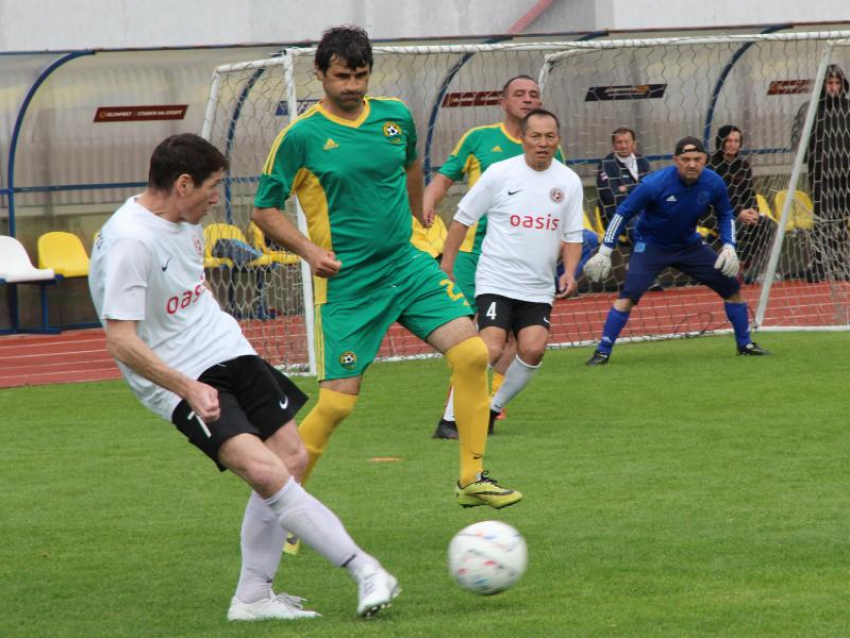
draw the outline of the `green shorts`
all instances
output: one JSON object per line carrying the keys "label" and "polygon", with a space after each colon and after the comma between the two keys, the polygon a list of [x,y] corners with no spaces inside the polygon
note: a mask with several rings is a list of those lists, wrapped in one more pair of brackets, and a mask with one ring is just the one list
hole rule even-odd
{"label": "green shorts", "polygon": [[397,321],[423,341],[437,328],[455,319],[474,315],[474,309],[455,285],[438,266],[435,260],[423,258],[415,261],[396,272],[392,280],[384,286],[369,291],[355,299],[325,303],[316,306],[315,325],[317,376],[319,381],[354,377],[362,375],[375,358],[386,333],[393,322]]}
{"label": "green shorts", "polygon": [[466,298],[474,303],[476,289],[475,286],[475,276],[480,254],[476,252],[458,252],[453,269],[453,274],[456,284],[466,297]]}

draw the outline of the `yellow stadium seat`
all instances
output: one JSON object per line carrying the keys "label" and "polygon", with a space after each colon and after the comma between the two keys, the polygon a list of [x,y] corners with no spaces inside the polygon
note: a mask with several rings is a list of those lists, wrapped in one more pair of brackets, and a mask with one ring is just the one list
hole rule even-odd
{"label": "yellow stadium seat", "polygon": [[766,216],[773,221],[776,222],[778,221],[778,217],[771,207],[767,199],[762,194],[756,193],[756,199],[759,215]]}
{"label": "yellow stadium seat", "polygon": [[292,265],[299,263],[300,259],[298,255],[287,251],[269,249],[265,236],[261,230],[254,222],[250,222],[248,229],[248,233],[250,237],[252,245],[264,255],[269,257],[273,263]]}
{"label": "yellow stadium seat", "polygon": [[593,220],[585,209],[583,220],[584,220],[583,225],[585,229],[597,235],[597,237],[601,240],[602,236],[599,232],[594,220]]}
{"label": "yellow stadium seat", "polygon": [[[241,230],[232,224],[220,223],[213,223],[204,227],[204,268],[218,268],[222,267],[233,268],[237,266],[232,259],[224,257],[217,257],[213,254],[216,243],[220,240],[234,240],[250,246]],[[275,263],[269,255],[265,254],[240,266],[251,268],[266,266]]]}
{"label": "yellow stadium seat", "polygon": [[587,210],[584,211],[584,221],[583,225],[585,229],[596,234],[600,241],[604,235],[605,229],[602,223],[601,218],[600,210],[598,206],[596,206],[592,213]]}
{"label": "yellow stadium seat", "polygon": [[717,237],[718,235],[717,231],[704,226],[697,226],[696,231],[701,235],[703,239],[707,241],[711,241]]}
{"label": "yellow stadium seat", "polygon": [[[814,218],[813,205],[810,197],[804,191],[796,190],[793,202],[789,211],[789,216],[786,225],[786,231],[797,230],[810,230],[814,224]],[[788,190],[780,190],[775,197],[775,205],[777,217],[781,216],[782,211],[788,194]]]}
{"label": "yellow stadium seat", "polygon": [[59,278],[87,277],[89,272],[89,257],[79,237],[70,233],[57,231],[47,233],[39,237],[37,244],[39,268],[52,269]]}

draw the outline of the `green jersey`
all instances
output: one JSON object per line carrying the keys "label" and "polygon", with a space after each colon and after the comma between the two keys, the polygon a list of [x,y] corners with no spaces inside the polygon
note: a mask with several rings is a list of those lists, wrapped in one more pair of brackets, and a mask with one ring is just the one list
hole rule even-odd
{"label": "green jersey", "polygon": [[[465,173],[468,178],[469,187],[473,186],[487,168],[494,163],[514,157],[523,153],[521,141],[508,133],[503,122],[469,129],[459,141],[452,153],[438,172],[456,182],[463,179]],[[475,224],[471,226],[461,247],[460,251],[480,254],[483,240],[486,233],[487,219],[485,215]],[[555,156],[560,162],[564,161],[560,148]]]}
{"label": "green jersey", "polygon": [[416,132],[413,116],[399,99],[366,97],[363,112],[357,120],[351,121],[334,116],[318,104],[310,109],[281,132],[272,146],[263,170],[254,203],[257,208],[281,208],[292,193],[296,194],[305,216],[311,241],[321,247],[333,251],[342,263],[339,273],[330,279],[314,277],[316,303],[355,298],[377,286],[385,285],[413,254],[421,254],[411,244],[412,214],[409,204],[405,169],[416,160]]}

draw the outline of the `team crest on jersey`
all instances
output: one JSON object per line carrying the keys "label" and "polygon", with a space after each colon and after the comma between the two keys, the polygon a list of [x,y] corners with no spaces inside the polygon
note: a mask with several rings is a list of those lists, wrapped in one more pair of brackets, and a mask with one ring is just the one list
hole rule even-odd
{"label": "team crest on jersey", "polygon": [[198,256],[203,256],[204,248],[203,250],[203,245],[201,241],[198,237],[194,237],[193,240],[194,247]]}
{"label": "team crest on jersey", "polygon": [[349,370],[353,369],[356,365],[357,361],[357,357],[355,353],[351,351],[345,351],[340,355],[339,360],[340,364],[344,369]]}
{"label": "team crest on jersey", "polygon": [[550,191],[550,197],[553,202],[559,203],[563,200],[564,196],[563,191],[557,188],[555,188]]}
{"label": "team crest on jersey", "polygon": [[703,205],[708,204],[710,200],[710,196],[709,192],[705,191],[700,191],[697,200],[698,204]]}
{"label": "team crest on jersey", "polygon": [[383,133],[392,143],[399,144],[403,142],[402,137],[402,128],[397,122],[389,121],[383,125]]}

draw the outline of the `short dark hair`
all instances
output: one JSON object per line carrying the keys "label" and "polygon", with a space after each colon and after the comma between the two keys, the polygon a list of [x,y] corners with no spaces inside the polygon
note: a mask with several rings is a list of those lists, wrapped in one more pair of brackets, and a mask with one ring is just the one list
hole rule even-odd
{"label": "short dark hair", "polygon": [[630,134],[633,141],[636,141],[636,136],[635,131],[627,127],[620,127],[612,132],[611,137],[612,145],[615,141],[615,137],[626,134]]}
{"label": "short dark hair", "polygon": [[528,123],[531,118],[537,116],[550,117],[555,120],[557,129],[560,129],[560,122],[557,116],[553,112],[541,108],[530,111],[521,121],[521,133],[524,135],[527,129]]}
{"label": "short dark hair", "polygon": [[350,25],[346,25],[327,29],[323,33],[315,54],[315,67],[323,73],[327,72],[335,58],[340,63],[352,70],[365,66],[371,71],[373,66],[372,48],[367,32],[358,26]]}
{"label": "short dark hair", "polygon": [[524,74],[520,74],[512,77],[506,81],[502,88],[501,94],[503,97],[507,97],[509,86],[515,81],[520,79],[524,79],[529,80],[533,82],[537,85],[537,80],[528,75]]}
{"label": "short dark hair", "polygon": [[229,162],[216,147],[198,135],[187,133],[170,136],[162,141],[153,151],[150,161],[148,187],[158,190],[170,192],[174,185],[181,175],[188,174],[195,185],[199,186],[217,171],[229,169]]}

